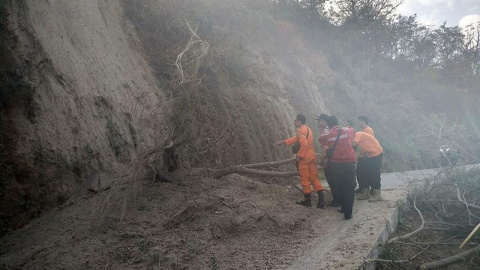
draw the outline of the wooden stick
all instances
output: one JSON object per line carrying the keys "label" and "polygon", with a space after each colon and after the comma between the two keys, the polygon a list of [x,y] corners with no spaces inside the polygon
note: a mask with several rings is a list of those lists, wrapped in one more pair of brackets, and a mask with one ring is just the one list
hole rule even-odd
{"label": "wooden stick", "polygon": [[423,264],[419,267],[422,270],[434,269],[437,268],[451,264],[455,262],[466,258],[475,254],[476,253],[480,253],[480,246],[478,246],[468,251],[460,253],[442,260],[437,261],[429,263]]}
{"label": "wooden stick", "polygon": [[[260,170],[252,170],[255,168],[270,167],[270,168],[295,162],[296,158],[292,158],[284,160],[273,162],[266,162],[250,164],[246,164],[237,166],[233,166],[215,171],[212,178],[219,178],[229,174],[238,173],[252,174],[265,176],[282,177],[299,176],[298,172],[276,172]],[[323,168],[318,168],[321,169]]]}
{"label": "wooden stick", "polygon": [[213,174],[213,178],[217,179],[226,175],[237,173],[251,174],[263,176],[282,177],[299,176],[299,171],[281,172],[266,171],[253,169],[242,167],[229,167],[224,169],[218,170]]}
{"label": "wooden stick", "polygon": [[471,238],[476,232],[476,231],[480,229],[480,222],[469,235],[463,242],[460,246],[459,248],[461,249]]}
{"label": "wooden stick", "polygon": [[278,167],[278,166],[295,162],[296,158],[292,158],[290,159],[274,162],[266,162],[251,164],[239,165],[239,167],[249,168],[253,168],[272,167]]}

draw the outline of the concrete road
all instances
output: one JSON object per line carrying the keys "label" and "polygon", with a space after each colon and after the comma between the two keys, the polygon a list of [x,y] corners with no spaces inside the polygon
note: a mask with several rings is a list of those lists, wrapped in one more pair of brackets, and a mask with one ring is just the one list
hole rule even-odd
{"label": "concrete road", "polygon": [[[355,269],[375,269],[373,263],[363,263],[368,258],[376,258],[378,254],[378,245],[385,242],[389,234],[396,228],[398,211],[397,203],[406,198],[409,186],[415,183],[423,181],[438,174],[443,169],[422,170],[382,174],[382,194],[385,201],[374,203],[366,201],[355,201],[353,219],[344,221],[342,213],[334,213],[337,209],[331,208],[324,211],[333,212],[320,219],[314,225],[314,235],[311,242],[302,254],[288,269],[295,270],[324,269],[346,270]],[[479,165],[468,165],[469,168]]]}

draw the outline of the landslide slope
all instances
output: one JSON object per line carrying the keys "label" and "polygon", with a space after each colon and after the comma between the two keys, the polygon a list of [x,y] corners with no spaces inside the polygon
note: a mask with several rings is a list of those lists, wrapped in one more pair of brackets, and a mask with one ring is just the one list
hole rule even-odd
{"label": "landslide slope", "polygon": [[141,53],[139,42],[128,22],[123,19],[123,10],[117,1],[2,1],[2,37],[2,65],[2,126],[2,170],[0,205],[2,218],[8,227],[21,226],[28,218],[36,216],[46,206],[64,202],[88,175],[96,171],[114,171],[130,160],[135,153],[152,147],[160,137],[160,125],[163,120],[159,106],[166,102],[163,92],[157,86],[157,82]]}
{"label": "landslide slope", "polygon": [[[62,203],[97,173],[121,172],[168,140],[175,141],[183,170],[212,167],[277,159],[290,155],[289,151],[273,147],[275,141],[294,134],[292,122],[297,112],[306,113],[310,126],[315,127],[313,117],[322,112],[337,114],[342,120],[354,119],[361,114],[369,115],[386,152],[385,170],[434,166],[434,155],[442,141],[427,140],[425,152],[414,143],[430,133],[430,127],[425,128],[432,114],[460,120],[458,125],[468,124],[478,130],[478,111],[469,110],[475,105],[476,96],[470,90],[446,85],[436,80],[428,81],[414,70],[401,69],[387,61],[374,61],[367,73],[356,57],[354,40],[343,46],[346,34],[326,21],[312,21],[300,11],[273,6],[262,1],[205,0],[199,1],[148,0],[66,1],[10,1],[1,2],[2,55],[1,86],[2,92],[1,123],[5,128],[1,132],[1,162],[0,203],[3,227],[22,227],[29,218],[38,216],[42,209]],[[200,45],[192,46],[181,63],[190,80],[182,83],[176,61],[192,36],[187,21],[200,39],[209,44],[207,54],[199,59]],[[318,130],[314,128],[314,136],[318,137]]]}

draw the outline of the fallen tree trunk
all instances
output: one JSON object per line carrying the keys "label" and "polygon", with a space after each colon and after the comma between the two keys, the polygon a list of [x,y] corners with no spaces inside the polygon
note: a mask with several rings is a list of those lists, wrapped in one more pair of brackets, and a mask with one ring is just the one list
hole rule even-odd
{"label": "fallen tree trunk", "polygon": [[274,162],[266,162],[250,164],[239,165],[226,168],[215,171],[212,178],[219,178],[229,174],[238,173],[252,174],[256,175],[278,177],[282,177],[299,176],[299,173],[297,171],[293,172],[278,172],[259,170],[254,170],[254,168],[260,168],[265,167],[276,168],[282,165],[296,162],[296,157],[288,159]]}
{"label": "fallen tree trunk", "polygon": [[219,170],[218,170],[213,174],[213,178],[217,179],[226,175],[237,173],[251,174],[264,176],[281,177],[299,176],[299,172],[297,171],[285,172],[278,172],[259,170],[243,167],[238,166],[236,167],[231,167]]}
{"label": "fallen tree trunk", "polygon": [[480,246],[478,246],[468,251],[446,258],[445,259],[433,262],[424,264],[419,267],[421,270],[434,269],[448,265],[460,260],[462,260],[473,255],[477,253],[480,253]]}
{"label": "fallen tree trunk", "polygon": [[292,158],[290,159],[284,160],[276,162],[266,162],[251,164],[240,165],[237,167],[249,168],[253,168],[272,167],[278,167],[278,166],[287,164],[295,162],[296,158]]}

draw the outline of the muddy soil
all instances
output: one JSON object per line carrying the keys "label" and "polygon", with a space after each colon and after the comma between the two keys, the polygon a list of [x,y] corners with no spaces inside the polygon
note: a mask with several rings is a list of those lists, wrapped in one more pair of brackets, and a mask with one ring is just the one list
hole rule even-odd
{"label": "muddy soil", "polygon": [[[305,208],[293,202],[302,197],[298,189],[292,186],[296,179],[254,179],[233,175],[217,180],[206,177],[184,175],[177,183],[152,183],[149,178],[120,189],[111,189],[97,194],[87,193],[76,196],[60,209],[51,210],[32,223],[4,237],[0,249],[0,269],[284,269],[299,257],[304,250],[322,230],[328,231],[328,226],[318,228],[318,219],[330,219],[341,215],[334,209],[321,210],[316,208]],[[105,205],[104,211],[97,210]]]}

